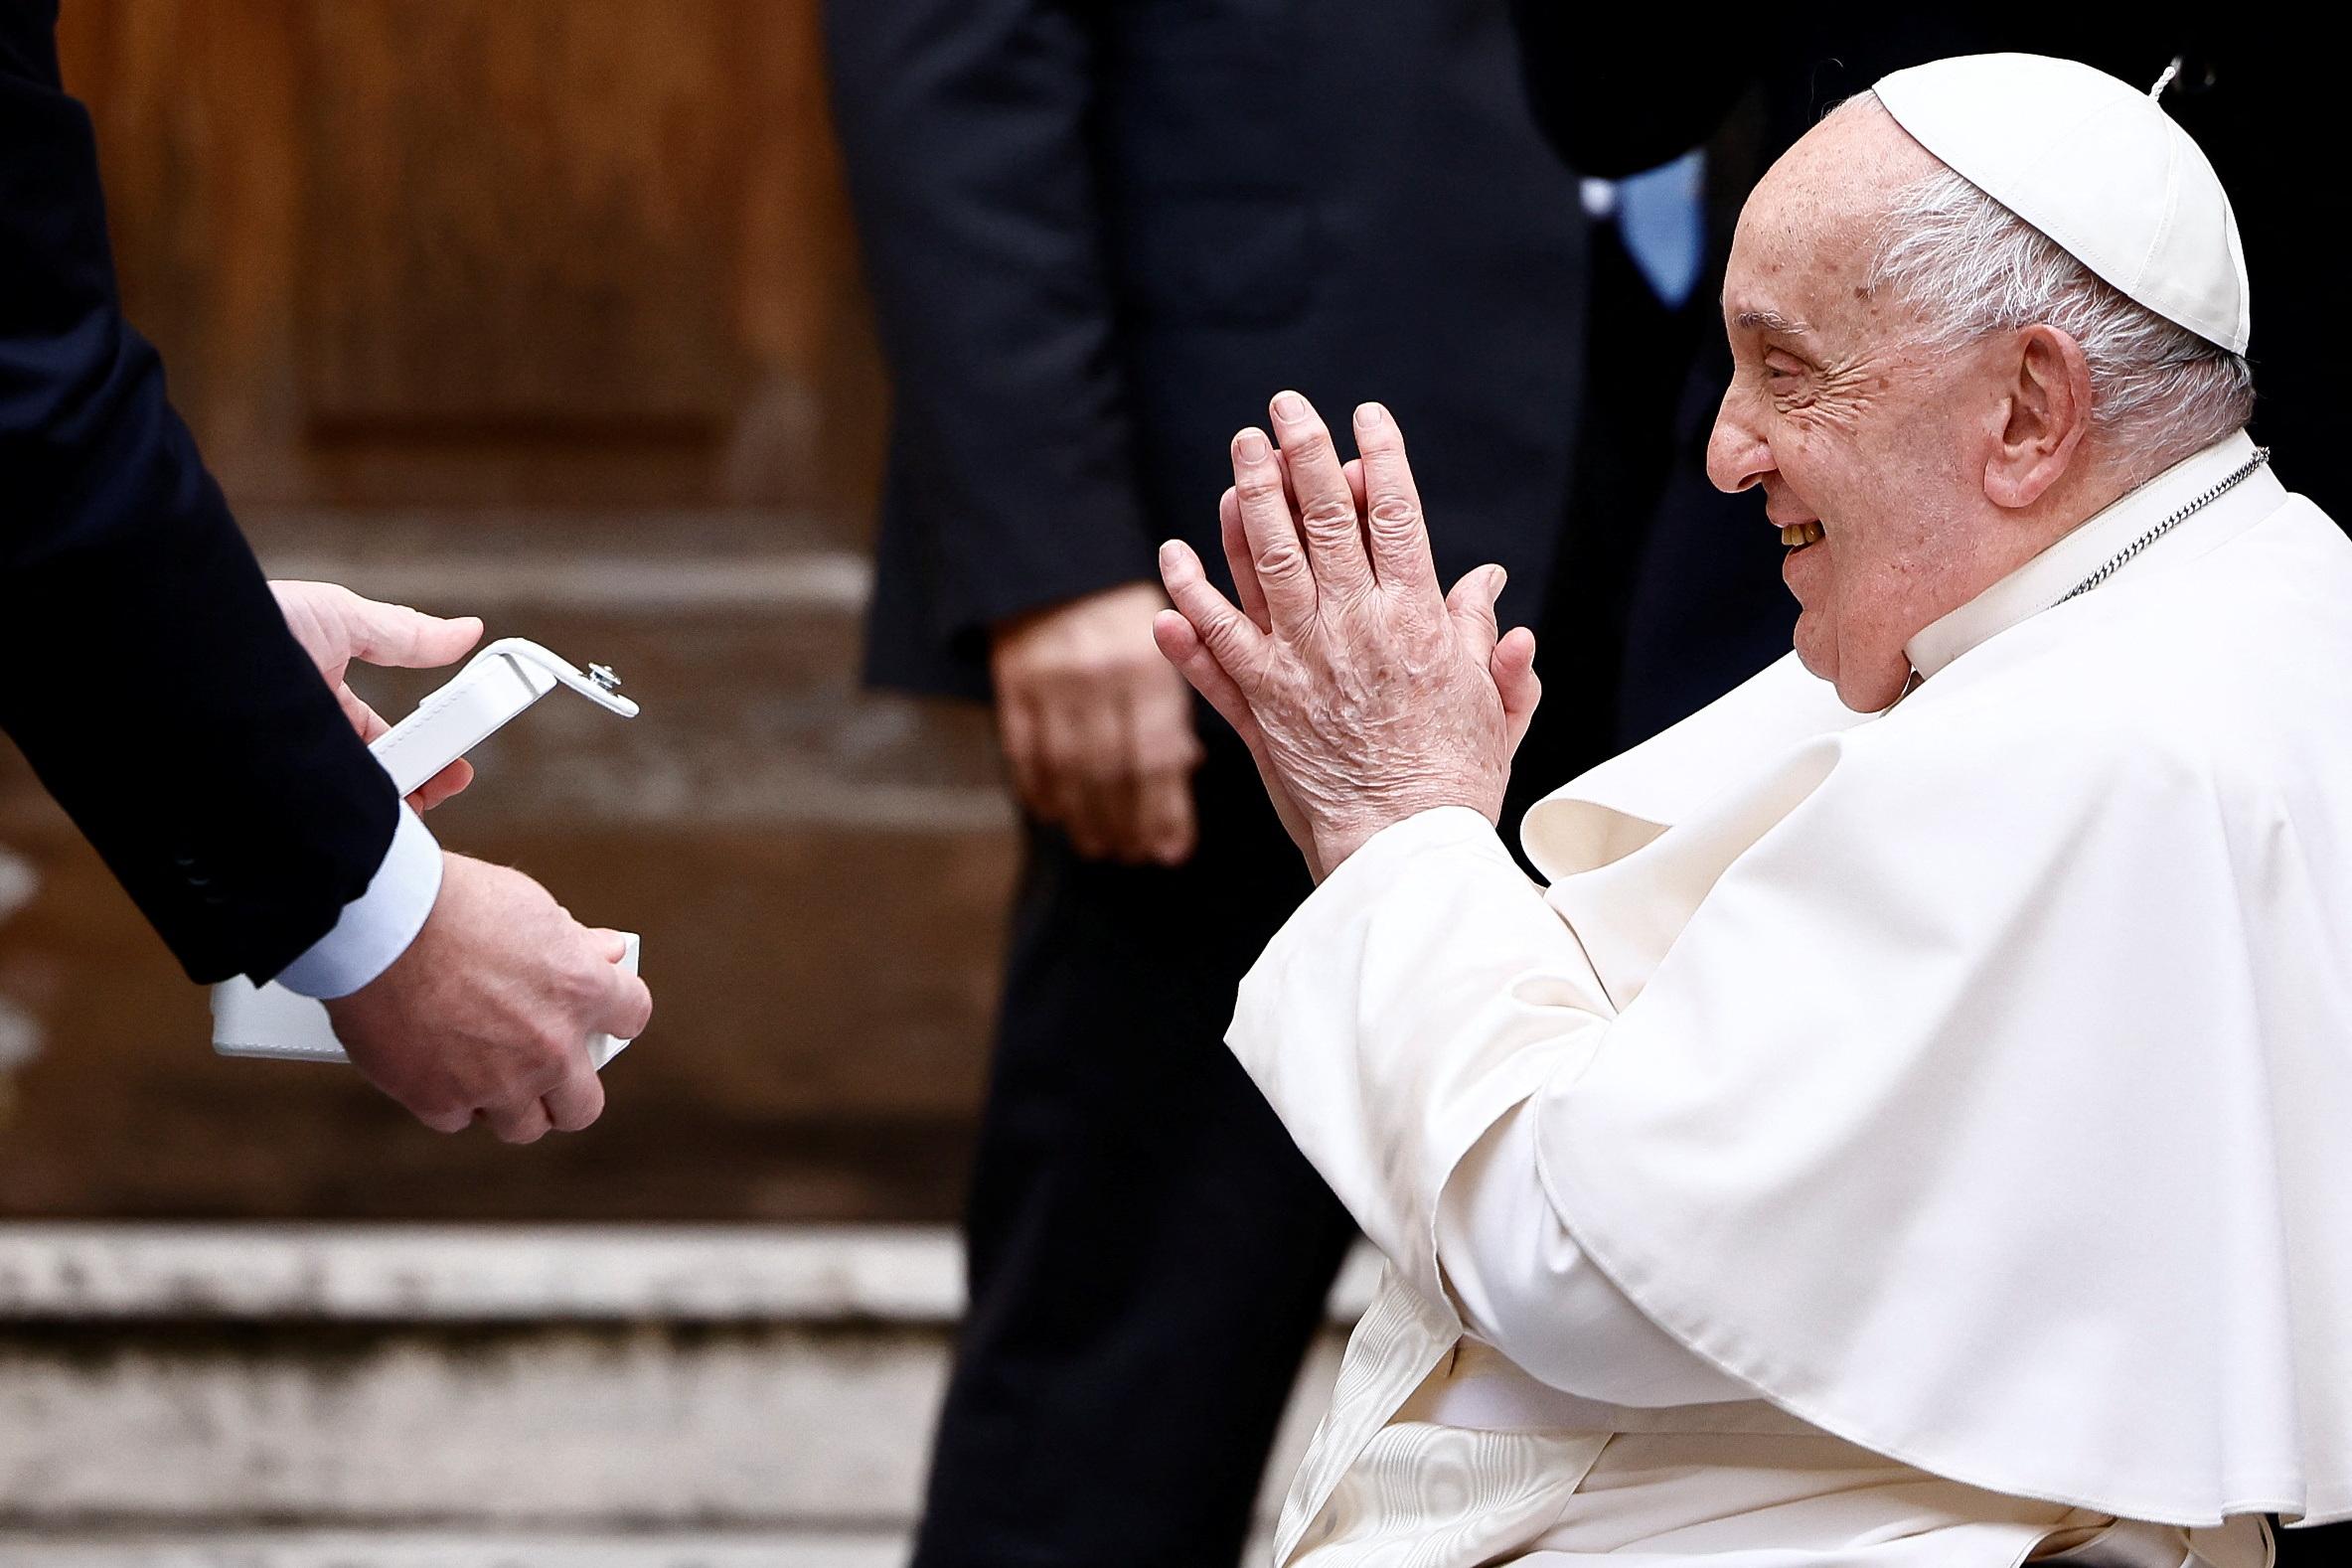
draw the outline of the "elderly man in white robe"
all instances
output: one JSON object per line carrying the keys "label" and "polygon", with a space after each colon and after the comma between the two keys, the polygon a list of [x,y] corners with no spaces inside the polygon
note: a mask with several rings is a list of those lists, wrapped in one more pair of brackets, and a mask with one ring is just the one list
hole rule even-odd
{"label": "elderly man in white robe", "polygon": [[2338,1140],[2352,1120],[2352,545],[2249,441],[2248,287],[2232,215],[2209,165],[2150,96],[2073,63],[2003,55],[1900,72],[1829,117],[1773,169],[1743,213],[1722,299],[1736,363],[1707,458],[1718,486],[1759,490],[1802,611],[1794,655],[1667,733],[1568,784],[1529,813],[1523,839],[1549,889],[1523,875],[1494,833],[1511,751],[1537,695],[1529,636],[1495,636],[1493,567],[1440,596],[1400,432],[1382,407],[1355,410],[1353,461],[1295,393],[1235,440],[1224,527],[1238,606],[1172,543],[1160,647],[1243,734],[1321,884],[1245,981],[1229,1042],[1389,1264],[1281,1521],[1279,1562],[1442,1568],[1615,1559],[1705,1565],[2077,1563],[2261,1568],[2271,1511],[2312,1522],[2352,1515],[2352,1206]]}

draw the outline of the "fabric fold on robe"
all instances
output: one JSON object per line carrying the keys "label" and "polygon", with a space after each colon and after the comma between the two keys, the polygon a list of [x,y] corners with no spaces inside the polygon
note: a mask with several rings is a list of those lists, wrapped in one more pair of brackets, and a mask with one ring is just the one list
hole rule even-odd
{"label": "fabric fold on robe", "polygon": [[[2328,1520],[2352,1511],[2352,1184],[2341,1179],[2338,1130],[2352,1121],[2352,549],[2318,512],[2261,474],[2115,581],[1972,644],[1885,715],[1851,715],[1792,660],[1534,810],[1525,837],[1553,887],[1535,890],[1473,813],[1432,813],[1389,831],[1336,872],[1245,985],[1230,1042],[1416,1298],[1424,1337],[1458,1332],[1434,1225],[1448,1181],[1488,1129],[1516,1106],[1538,1119],[1535,1171],[1560,1224],[1645,1315],[1697,1356],[1824,1432],[1983,1489],[2191,1526],[2265,1509]],[[1335,1441],[1293,1499],[1307,1513],[1346,1458]],[[1575,1348],[1503,1343],[1517,1363],[1572,1366]]]}

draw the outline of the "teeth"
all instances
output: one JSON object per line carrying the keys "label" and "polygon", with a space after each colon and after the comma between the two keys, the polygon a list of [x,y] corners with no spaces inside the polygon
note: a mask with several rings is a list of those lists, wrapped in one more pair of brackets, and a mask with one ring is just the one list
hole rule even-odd
{"label": "teeth", "polygon": [[1782,543],[1787,547],[1800,548],[1819,542],[1825,536],[1822,527],[1816,521],[1785,527],[1781,530]]}

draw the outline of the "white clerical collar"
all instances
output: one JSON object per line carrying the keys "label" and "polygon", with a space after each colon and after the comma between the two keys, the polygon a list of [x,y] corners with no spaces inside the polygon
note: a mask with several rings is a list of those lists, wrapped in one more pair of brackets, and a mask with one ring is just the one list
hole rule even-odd
{"label": "white clerical collar", "polygon": [[[2190,503],[2251,461],[2257,450],[2250,436],[2242,429],[2176,463],[2109,505],[1983,592],[1924,628],[1905,645],[1917,679],[1930,678],[1969,650],[2049,608],[2173,512]],[[2192,516],[2133,559],[2162,552],[2185,533],[2195,531],[2199,517]]]}

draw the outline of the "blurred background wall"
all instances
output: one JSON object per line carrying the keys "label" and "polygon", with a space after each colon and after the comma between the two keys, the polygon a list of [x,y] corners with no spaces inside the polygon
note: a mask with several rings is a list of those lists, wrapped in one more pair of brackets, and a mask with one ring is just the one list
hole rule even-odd
{"label": "blurred background wall", "polygon": [[[0,1565],[882,1563],[897,1560],[959,1296],[953,1220],[980,1091],[1014,823],[979,714],[861,696],[853,679],[885,395],[825,117],[814,0],[68,0],[62,33],[68,80],[97,121],[128,314],[162,349],[175,392],[272,575],[328,578],[616,666],[645,716],[624,724],[576,704],[547,703],[476,752],[483,780],[434,819],[444,845],[526,866],[585,919],[642,930],[658,1020],[610,1074],[611,1108],[593,1132],[525,1149],[428,1135],[341,1070],[214,1058],[202,999],[11,752],[0,756]],[[421,676],[362,688],[395,713],[435,683]],[[158,790],[202,757],[156,757]],[[56,651],[17,649],[16,681]]]}

